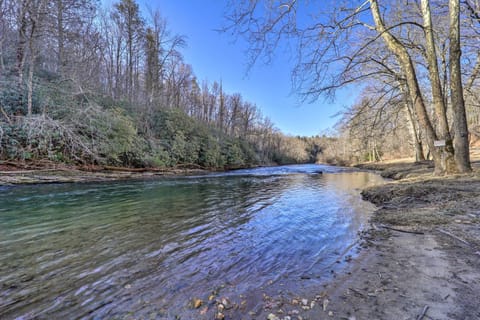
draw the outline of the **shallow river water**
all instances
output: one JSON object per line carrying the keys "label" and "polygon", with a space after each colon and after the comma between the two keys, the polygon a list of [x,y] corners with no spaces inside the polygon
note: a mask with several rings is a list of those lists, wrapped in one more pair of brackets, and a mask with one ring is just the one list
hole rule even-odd
{"label": "shallow river water", "polygon": [[193,297],[207,301],[209,295],[228,296],[230,300],[248,301],[245,307],[254,308],[256,300],[263,294],[272,294],[281,290],[294,292],[328,278],[333,265],[356,243],[358,230],[366,223],[373,206],[361,200],[360,189],[382,181],[380,177],[371,173],[317,165],[299,165],[245,170],[194,177],[179,177],[145,181],[92,184],[63,184],[24,186],[0,189],[0,319],[84,319],[124,318],[191,319],[196,317],[190,305]]}

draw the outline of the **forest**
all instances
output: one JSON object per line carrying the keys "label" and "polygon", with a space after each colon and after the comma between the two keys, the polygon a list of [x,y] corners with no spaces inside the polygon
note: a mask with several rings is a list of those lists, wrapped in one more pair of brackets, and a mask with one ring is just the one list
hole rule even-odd
{"label": "forest", "polygon": [[223,31],[244,39],[251,47],[246,58],[251,66],[262,57],[271,58],[286,45],[293,48],[292,86],[302,102],[334,98],[338,88],[359,91],[358,101],[339,112],[337,125],[329,131],[314,137],[296,137],[283,134],[255,103],[244,99],[241,93],[224,92],[221,80],[210,82],[196,78],[193,67],[182,57],[182,50],[187,44],[185,37],[170,29],[160,11],[142,10],[136,0],[120,0],[105,9],[98,0],[0,0],[0,159],[7,161],[30,161],[45,160],[63,163],[144,167],[170,167],[180,165],[193,165],[208,168],[236,168],[257,165],[314,162],[348,165],[361,162],[395,158],[413,157],[418,161],[432,158],[437,174],[469,171],[469,143],[474,147],[480,133],[479,77],[480,73],[480,5],[478,1],[349,1],[328,5],[287,1],[280,5],[270,1],[259,7],[257,1],[233,3],[227,7]]}
{"label": "forest", "polygon": [[262,115],[261,109],[253,102],[246,101],[240,93],[228,93],[223,90],[221,81],[208,82],[197,79],[192,66],[182,57],[182,48],[187,45],[185,38],[171,30],[161,12],[152,10],[142,11],[136,0],[121,0],[104,9],[98,0],[0,0],[0,159],[6,161],[45,161],[81,165],[107,165],[127,167],[173,167],[179,165],[218,169],[246,167],[255,165],[314,162],[320,150],[319,137],[306,138],[287,136],[278,130],[269,118]]}

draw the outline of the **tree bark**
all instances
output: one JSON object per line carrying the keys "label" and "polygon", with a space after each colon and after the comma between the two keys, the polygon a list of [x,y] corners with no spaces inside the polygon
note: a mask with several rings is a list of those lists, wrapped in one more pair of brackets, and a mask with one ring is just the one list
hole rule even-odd
{"label": "tree bark", "polygon": [[414,144],[415,158],[416,161],[422,161],[426,160],[421,139],[417,121],[415,115],[414,117],[414,112],[412,102],[411,102],[409,93],[408,86],[402,84],[402,90],[405,102],[405,107],[407,111],[408,119],[410,124],[410,128]]}
{"label": "tree bark", "polygon": [[26,57],[25,53],[27,41],[27,24],[28,26],[27,17],[27,9],[29,5],[29,0],[24,0],[19,5],[19,12],[17,17],[18,21],[18,43],[16,51],[17,65],[17,84],[19,93],[18,104],[18,109],[23,109],[24,97],[24,72]]}
{"label": "tree bark", "polygon": [[65,44],[64,21],[63,12],[64,14],[64,9],[63,0],[57,0],[56,4],[57,6],[57,33],[58,49],[57,56],[58,70],[62,78],[65,74],[65,57],[64,50]]}
{"label": "tree bark", "polygon": [[36,55],[38,50],[37,45],[38,31],[41,18],[44,12],[43,11],[44,0],[40,0],[36,1],[31,1],[31,2],[28,8],[29,16],[30,27],[28,40],[29,54],[29,69],[27,83],[27,116],[32,116],[33,98],[33,81],[35,66]]}
{"label": "tree bark", "polygon": [[434,145],[434,141],[438,139],[435,131],[428,115],[417,77],[413,62],[405,46],[388,31],[381,17],[377,0],[370,0],[370,8],[377,30],[385,42],[388,48],[396,57],[406,77],[406,82],[408,86],[410,94],[410,98],[413,103],[418,120],[424,129],[426,136],[426,141],[430,150],[431,150],[435,166],[435,174],[440,176],[448,172],[443,160],[445,156]]}
{"label": "tree bark", "polygon": [[450,46],[450,91],[452,107],[453,110],[455,159],[456,165],[459,172],[463,173],[471,171],[468,137],[468,130],[463,92],[463,88],[461,74],[461,64],[460,59],[461,55],[460,38],[460,24],[459,19],[460,13],[459,4],[459,0],[449,0],[450,30],[449,36]]}
{"label": "tree bark", "polygon": [[423,24],[425,35],[426,51],[427,63],[432,94],[432,98],[436,117],[438,122],[437,127],[437,138],[445,141],[445,146],[441,147],[438,147],[443,154],[442,159],[442,166],[444,166],[447,173],[455,172],[456,170],[454,155],[454,150],[448,124],[444,94],[441,83],[434,38],[431,15],[430,4],[430,0],[421,0],[421,5]]}

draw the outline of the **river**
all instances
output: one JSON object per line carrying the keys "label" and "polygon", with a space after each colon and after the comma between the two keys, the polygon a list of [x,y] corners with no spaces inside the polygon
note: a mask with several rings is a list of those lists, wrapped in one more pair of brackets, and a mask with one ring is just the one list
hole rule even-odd
{"label": "river", "polygon": [[383,181],[380,177],[371,173],[320,165],[296,165],[233,171],[193,177],[173,177],[144,181],[91,184],[56,184],[13,187],[0,189],[0,319],[102,319],[106,318],[203,319],[199,312],[191,307],[192,298],[201,299],[208,308],[208,297],[226,297],[242,306],[245,313],[259,307],[261,296],[281,291],[296,292],[325,281],[356,242],[358,232],[366,223],[374,206],[361,200],[360,189]]}

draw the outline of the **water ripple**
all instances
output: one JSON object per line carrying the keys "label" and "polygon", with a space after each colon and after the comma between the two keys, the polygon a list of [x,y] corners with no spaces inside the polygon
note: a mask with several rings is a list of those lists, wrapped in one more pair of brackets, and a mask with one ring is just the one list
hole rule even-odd
{"label": "water ripple", "polygon": [[372,183],[379,183],[381,179],[371,174],[332,167],[307,165],[244,170],[198,177],[170,178],[154,181],[119,183],[35,186],[1,189],[0,198],[0,319],[67,318],[111,318],[134,314],[139,317],[155,314],[168,319],[178,315],[188,316],[188,301],[194,296],[203,297],[220,288],[225,295],[248,295],[260,287],[274,292],[280,282],[293,291],[298,287],[300,276],[307,272],[320,277],[328,273],[331,265],[355,240],[357,232],[374,207],[361,201],[358,190]]}

